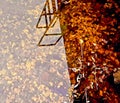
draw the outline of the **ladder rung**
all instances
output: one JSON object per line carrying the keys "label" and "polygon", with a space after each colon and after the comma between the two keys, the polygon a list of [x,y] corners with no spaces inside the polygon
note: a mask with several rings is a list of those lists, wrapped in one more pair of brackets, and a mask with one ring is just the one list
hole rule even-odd
{"label": "ladder rung", "polygon": [[38,46],[52,46],[56,44],[54,44],[38,44]]}
{"label": "ladder rung", "polygon": [[45,36],[50,36],[61,35],[61,33],[54,33],[50,34],[45,34]]}
{"label": "ladder rung", "polygon": [[43,36],[41,39],[38,44],[38,46],[52,46],[57,44],[62,37],[61,35],[56,41],[55,43],[49,44],[41,44],[41,42],[43,38]]}
{"label": "ladder rung", "polygon": [[54,13],[45,13],[41,14],[42,16],[47,15],[53,15],[58,13],[56,12]]}

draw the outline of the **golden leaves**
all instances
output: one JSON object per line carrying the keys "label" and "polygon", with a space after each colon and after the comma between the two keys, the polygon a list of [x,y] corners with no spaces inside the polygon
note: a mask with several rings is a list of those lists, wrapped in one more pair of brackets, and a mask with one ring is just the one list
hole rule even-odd
{"label": "golden leaves", "polygon": [[[114,67],[120,66],[119,65],[120,63],[117,56],[118,54],[119,53],[115,53],[114,48],[115,42],[113,38],[110,34],[114,34],[115,37],[117,30],[115,27],[115,23],[116,25],[118,20],[115,17],[115,12],[117,11],[112,11],[112,15],[106,8],[109,8],[111,11],[111,7],[114,5],[111,3],[109,3],[104,5],[100,3],[95,3],[94,5],[88,2],[82,3],[82,1],[72,0],[73,1],[72,4],[64,9],[61,14],[66,16],[63,18],[59,18],[65,23],[61,22],[62,25],[66,24],[65,25],[67,26],[66,30],[62,28],[64,35],[63,34],[67,58],[69,68],[70,67],[77,68],[78,65],[76,64],[79,63],[74,60],[79,60],[77,59],[81,57],[80,51],[81,53],[81,49],[80,44],[83,44],[84,50],[84,63],[90,62],[92,64],[93,62],[92,57],[96,57],[94,61],[97,66],[101,68],[103,67],[103,62],[108,67],[108,68],[109,69],[104,71],[109,74],[112,72],[113,74]],[[87,76],[84,78],[89,80],[85,82],[87,84],[90,82],[94,83],[99,82],[98,85],[100,85],[100,89],[101,88],[98,94],[96,94],[100,96],[96,97],[97,98],[102,97],[107,95],[106,91],[111,87],[106,87],[106,84],[104,84],[104,80],[102,80],[106,77],[107,79],[107,76],[103,74],[99,79],[101,79],[101,81],[95,81],[95,75],[87,75],[87,72],[92,72],[93,69],[89,70],[85,70]],[[70,78],[71,84],[76,84],[76,74],[74,73],[68,73],[70,74]],[[83,84],[85,83],[81,83],[80,88],[85,88],[85,87]],[[95,94],[93,89],[93,94],[91,94],[94,98]],[[118,38],[115,38],[115,39],[119,41]],[[97,74],[98,77],[101,74]],[[78,40],[82,40],[85,42],[80,41]],[[108,95],[112,95],[110,94],[108,93]],[[76,42],[73,41],[76,40]]]}
{"label": "golden leaves", "polygon": [[119,83],[120,81],[119,77],[120,75],[120,71],[119,71],[115,73],[114,74],[115,79],[114,77],[114,79],[115,83]]}
{"label": "golden leaves", "polygon": [[6,64],[8,69],[13,69],[14,65],[15,64],[11,61],[8,61],[10,62],[6,62],[8,63]]}
{"label": "golden leaves", "polygon": [[103,54],[104,54],[104,48],[103,50],[102,48],[98,50],[98,53]]}
{"label": "golden leaves", "polygon": [[23,49],[26,45],[24,40],[22,40],[21,42],[21,46]]}
{"label": "golden leaves", "polygon": [[19,88],[14,88],[14,93],[17,95],[19,95],[21,91]]}
{"label": "golden leaves", "polygon": [[5,69],[1,69],[3,70],[0,70],[0,76],[2,76],[6,75],[7,71]]}
{"label": "golden leaves", "polygon": [[76,83],[75,76],[76,78],[76,74],[73,72],[71,73],[70,74],[70,79],[72,84],[75,84]]}
{"label": "golden leaves", "polygon": [[57,88],[59,88],[63,86],[63,82],[59,82],[57,86]]}
{"label": "golden leaves", "polygon": [[101,96],[103,96],[103,91],[101,89],[99,92],[100,97]]}
{"label": "golden leaves", "polygon": [[44,90],[45,86],[45,85],[42,84],[38,86],[38,90],[40,91]]}
{"label": "golden leaves", "polygon": [[52,86],[53,86],[53,82],[49,82],[49,85]]}
{"label": "golden leaves", "polygon": [[10,85],[14,83],[10,80],[6,82]]}
{"label": "golden leaves", "polygon": [[36,19],[39,15],[39,11],[40,7],[38,4],[36,7],[35,5],[35,8],[31,10],[27,10],[27,12],[29,15],[33,15]]}
{"label": "golden leaves", "polygon": [[26,61],[26,69],[29,71],[34,68],[35,64],[35,60],[31,60],[33,61]]}

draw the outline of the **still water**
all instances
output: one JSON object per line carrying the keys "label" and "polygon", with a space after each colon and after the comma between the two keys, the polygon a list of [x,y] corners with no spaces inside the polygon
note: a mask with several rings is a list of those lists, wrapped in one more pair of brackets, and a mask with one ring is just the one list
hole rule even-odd
{"label": "still water", "polygon": [[69,103],[68,101],[67,93],[68,89],[70,86],[69,78],[64,46],[63,39],[61,39],[59,43],[55,46],[49,47],[38,47],[37,44],[39,40],[45,29],[36,29],[36,24],[38,20],[40,14],[43,8],[44,2],[44,0],[6,0],[2,1],[2,0],[0,2],[0,61],[1,59],[0,66],[0,103]]}

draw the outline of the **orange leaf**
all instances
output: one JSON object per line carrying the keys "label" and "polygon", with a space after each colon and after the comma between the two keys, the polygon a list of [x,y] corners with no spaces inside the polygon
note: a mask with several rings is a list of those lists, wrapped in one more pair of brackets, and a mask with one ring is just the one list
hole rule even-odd
{"label": "orange leaf", "polygon": [[101,89],[99,92],[100,97],[101,96],[103,96],[103,91]]}

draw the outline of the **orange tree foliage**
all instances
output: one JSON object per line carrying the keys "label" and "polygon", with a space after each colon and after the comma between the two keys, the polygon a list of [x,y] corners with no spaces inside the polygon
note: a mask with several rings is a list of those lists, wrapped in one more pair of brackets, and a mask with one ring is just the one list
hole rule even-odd
{"label": "orange tree foliage", "polygon": [[[105,103],[118,103],[119,101],[118,95],[116,94],[114,88],[109,84],[108,79],[116,70],[120,65],[120,47],[119,45],[120,41],[120,37],[119,32],[120,34],[119,15],[120,13],[119,2],[112,0],[70,0],[70,4],[65,6],[61,9],[60,15],[60,19],[61,27],[63,31],[64,42],[65,46],[68,64],[69,68],[77,68],[81,66],[78,62],[78,58],[82,59],[81,56],[81,47],[80,40],[83,40],[83,51],[84,57],[83,59],[85,76],[84,81],[83,79],[75,92],[80,96],[76,97],[79,98],[83,93],[86,87],[90,88],[88,90],[88,94],[92,103],[99,103],[99,101],[103,98]],[[69,69],[71,84],[74,85],[77,83],[76,78],[79,73],[80,69],[76,72],[72,71],[74,70]],[[92,61],[93,56],[95,60],[94,63],[95,63],[97,67],[102,68],[102,70],[98,70],[98,71],[94,73],[94,69],[92,68],[93,64],[93,59]],[[88,86],[92,83],[97,83],[99,88],[97,91],[94,87],[94,89],[92,89]],[[95,80],[94,74],[96,73],[96,76],[97,80]],[[98,73],[102,72],[102,74]],[[107,69],[104,68],[106,67]]]}

